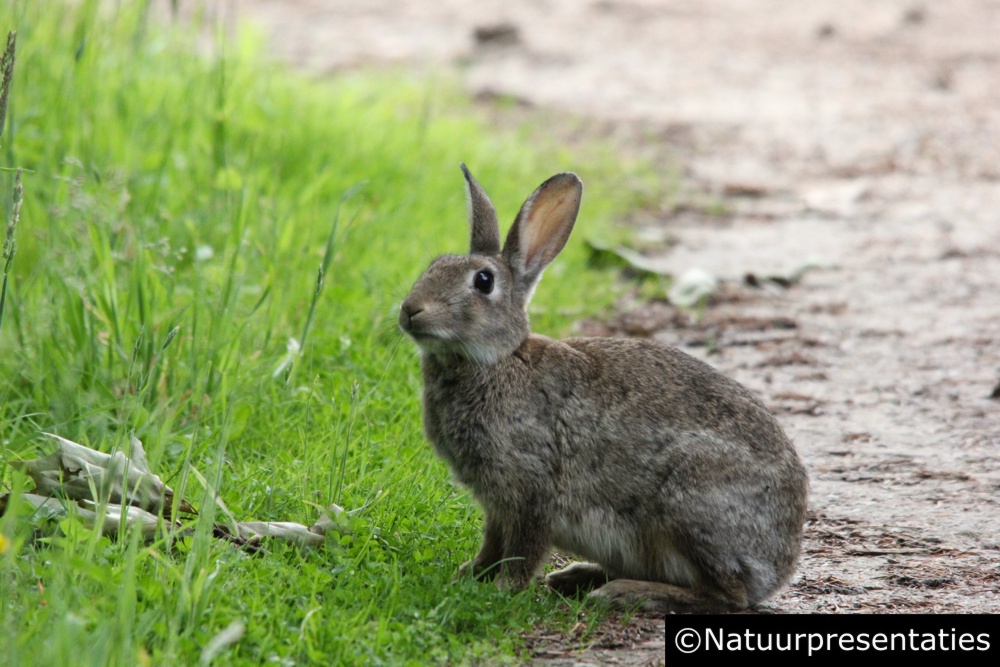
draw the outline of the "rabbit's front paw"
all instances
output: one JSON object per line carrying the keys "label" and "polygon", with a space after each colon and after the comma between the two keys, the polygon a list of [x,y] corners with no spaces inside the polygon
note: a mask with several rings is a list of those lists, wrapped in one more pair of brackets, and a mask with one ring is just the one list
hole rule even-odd
{"label": "rabbit's front paw", "polygon": [[479,559],[473,559],[465,562],[461,565],[457,574],[453,577],[452,581],[455,582],[464,578],[473,578],[482,581],[495,579],[498,568],[495,564],[486,565],[480,562]]}
{"label": "rabbit's front paw", "polygon": [[504,571],[496,578],[496,585],[499,590],[517,592],[524,590],[532,581],[533,577],[522,572],[516,572]]}

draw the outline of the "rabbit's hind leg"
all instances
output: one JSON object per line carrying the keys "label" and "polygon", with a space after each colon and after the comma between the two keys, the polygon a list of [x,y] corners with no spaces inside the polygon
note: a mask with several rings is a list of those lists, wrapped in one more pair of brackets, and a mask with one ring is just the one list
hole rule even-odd
{"label": "rabbit's hind leg", "polygon": [[582,592],[588,592],[606,584],[610,578],[604,568],[596,563],[584,562],[573,562],[561,569],[550,573],[545,577],[545,581],[548,586],[565,596],[572,596]]}
{"label": "rabbit's hind leg", "polygon": [[734,591],[724,593],[715,589],[694,588],[659,582],[644,581],[631,579],[615,579],[592,591],[587,597],[608,602],[612,607],[623,608],[635,608],[654,613],[714,613],[744,609],[748,606],[745,593]]}

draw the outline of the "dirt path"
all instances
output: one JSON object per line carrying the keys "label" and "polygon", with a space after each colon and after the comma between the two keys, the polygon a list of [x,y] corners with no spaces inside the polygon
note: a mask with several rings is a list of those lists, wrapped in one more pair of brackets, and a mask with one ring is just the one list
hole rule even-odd
{"label": "dirt path", "polygon": [[[385,63],[455,68],[472,93],[513,96],[532,106],[561,110],[629,128],[630,146],[683,173],[683,207],[664,197],[635,221],[642,236],[661,240],[656,259],[676,275],[696,266],[716,274],[726,286],[697,323],[662,302],[625,303],[609,322],[584,324],[587,332],[655,336],[697,354],[761,393],[791,432],[812,474],[812,511],[802,565],[795,583],[762,609],[767,612],[893,611],[1000,612],[1000,401],[988,398],[1000,374],[1000,7],[989,0],[952,0],[948,3],[836,0],[789,3],[778,0],[535,1],[361,0],[350,2],[240,0],[240,10],[270,26],[277,56],[318,71]],[[748,286],[745,275],[787,274],[814,256],[822,265],[789,288]],[[539,657],[559,662],[569,640],[539,637],[532,643]],[[656,663],[656,645],[619,657],[626,664]],[[626,633],[622,645],[656,644],[655,621],[652,630]],[[609,656],[591,653],[564,659],[604,662]]]}

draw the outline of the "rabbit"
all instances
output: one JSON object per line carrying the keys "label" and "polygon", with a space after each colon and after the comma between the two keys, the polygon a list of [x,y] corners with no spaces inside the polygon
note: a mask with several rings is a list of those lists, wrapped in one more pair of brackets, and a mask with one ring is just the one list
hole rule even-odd
{"label": "rabbit", "polygon": [[543,272],[567,243],[581,204],[582,183],[574,173],[560,173],[543,182],[522,205],[502,247],[497,214],[486,193],[462,163],[467,189],[471,237],[469,254],[436,257],[399,307],[399,327],[416,342],[421,356],[424,433],[460,483],[468,487],[485,512],[483,547],[459,572],[517,592],[529,586],[552,548],[588,559],[548,574],[546,584],[567,595],[585,591],[618,607],[637,606],[655,612],[712,613],[749,608],[768,598],[790,578],[798,560],[808,492],[808,476],[793,446],[774,417],[749,390],[686,353],[648,340],[596,337],[555,340],[530,332],[527,306]]}

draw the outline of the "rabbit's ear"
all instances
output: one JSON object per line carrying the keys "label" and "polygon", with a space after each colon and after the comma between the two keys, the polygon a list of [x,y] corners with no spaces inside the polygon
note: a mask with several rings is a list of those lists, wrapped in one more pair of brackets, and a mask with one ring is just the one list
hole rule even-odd
{"label": "rabbit's ear", "polygon": [[564,247],[572,230],[579,210],[582,194],[582,182],[574,173],[566,172],[554,176],[543,183],[523,204],[507,237],[503,251],[503,256],[511,270],[526,305],[543,271]]}
{"label": "rabbit's ear", "polygon": [[500,234],[497,214],[488,196],[471,174],[466,165],[462,162],[461,167],[466,180],[469,222],[471,234],[470,254],[497,255],[500,251]]}

